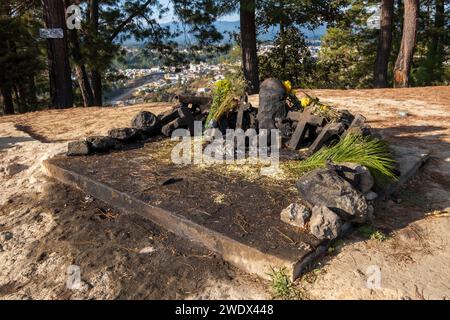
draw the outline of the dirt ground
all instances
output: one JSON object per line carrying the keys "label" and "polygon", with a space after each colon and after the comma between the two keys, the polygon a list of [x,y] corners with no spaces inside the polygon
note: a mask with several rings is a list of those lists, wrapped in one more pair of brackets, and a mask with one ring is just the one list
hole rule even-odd
{"label": "dirt ground", "polygon": [[[67,141],[95,134],[105,134],[108,129],[128,125],[134,114],[141,110],[148,110],[157,113],[171,105],[165,104],[152,104],[139,106],[118,108],[96,108],[46,111],[0,118],[0,298],[5,299],[201,299],[205,298],[242,299],[270,298],[269,284],[261,279],[248,275],[227,264],[219,257],[134,216],[126,215],[88,196],[50,180],[41,171],[41,161],[65,150]],[[431,158],[418,175],[400,190],[377,214],[375,228],[389,236],[385,241],[370,240],[355,231],[339,242],[302,278],[294,283],[302,298],[313,299],[449,299],[450,293],[450,87],[432,88],[368,90],[316,90],[311,92],[326,102],[366,116],[371,126],[393,143],[421,147],[430,150]],[[80,267],[82,283],[78,290],[67,289],[68,269],[72,264]],[[368,266],[377,266],[381,271],[381,289],[367,289]],[[407,111],[408,116],[400,117],[400,111]]]}

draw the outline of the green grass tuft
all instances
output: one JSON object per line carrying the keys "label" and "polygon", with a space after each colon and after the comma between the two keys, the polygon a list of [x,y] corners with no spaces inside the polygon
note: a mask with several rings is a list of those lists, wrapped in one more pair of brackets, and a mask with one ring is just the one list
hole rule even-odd
{"label": "green grass tuft", "polygon": [[365,225],[358,228],[358,232],[363,236],[376,241],[382,242],[388,239],[388,236],[381,231],[376,229],[373,226],[369,225]]}
{"label": "green grass tuft", "polygon": [[384,184],[397,178],[394,172],[395,159],[393,159],[386,142],[372,137],[364,137],[358,134],[350,133],[337,143],[330,147],[324,147],[314,154],[296,165],[294,169],[303,174],[312,170],[325,167],[328,159],[336,164],[349,163],[355,163],[364,166],[368,168],[378,184]]}
{"label": "green grass tuft", "polygon": [[292,282],[287,275],[285,268],[282,268],[277,270],[273,268],[271,273],[269,273],[270,279],[270,285],[272,293],[273,298],[278,299],[291,299],[296,298],[297,294]]}

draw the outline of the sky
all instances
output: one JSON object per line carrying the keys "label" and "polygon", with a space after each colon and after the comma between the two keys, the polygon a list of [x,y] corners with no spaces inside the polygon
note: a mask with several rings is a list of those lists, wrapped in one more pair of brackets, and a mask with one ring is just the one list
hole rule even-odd
{"label": "sky", "polygon": [[[232,14],[224,16],[219,19],[221,21],[235,21],[239,20],[239,13],[237,12]],[[163,17],[160,22],[164,23],[174,21],[173,12],[171,8],[170,12]],[[166,6],[168,5],[171,6],[170,4],[170,0],[161,0],[161,3]]]}

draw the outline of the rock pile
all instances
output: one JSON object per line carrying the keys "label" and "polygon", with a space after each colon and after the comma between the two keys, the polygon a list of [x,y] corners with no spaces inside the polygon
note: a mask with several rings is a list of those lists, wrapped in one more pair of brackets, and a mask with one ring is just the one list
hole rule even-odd
{"label": "rock pile", "polygon": [[[374,185],[374,180],[370,172],[367,168],[356,164],[349,163],[344,165],[335,165],[329,164],[327,168],[314,170],[304,175],[297,181],[296,186],[301,198],[308,206],[300,206],[296,204],[292,204],[281,212],[281,220],[294,226],[308,231],[319,239],[336,239],[341,233],[344,222],[361,224],[372,220],[374,211],[373,202],[377,197],[377,194],[371,190]],[[310,212],[309,215],[299,213]]]}

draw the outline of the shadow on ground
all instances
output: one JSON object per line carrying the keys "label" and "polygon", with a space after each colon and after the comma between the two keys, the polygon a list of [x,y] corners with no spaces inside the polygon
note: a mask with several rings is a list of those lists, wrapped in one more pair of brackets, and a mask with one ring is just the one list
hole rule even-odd
{"label": "shadow on ground", "polygon": [[[67,289],[64,282],[53,284],[52,293],[60,299],[80,298],[155,299],[183,299],[202,292],[211,280],[232,283],[234,278],[238,275],[246,277],[214,254],[163,230],[149,222],[133,215],[127,215],[110,208],[105,203],[88,198],[78,191],[50,180],[43,195],[32,197],[26,195],[12,199],[1,209],[0,214],[6,214],[27,203],[37,204],[33,211],[50,213],[57,225],[39,241],[33,241],[27,257],[31,264],[45,265],[47,259],[55,253],[67,259],[65,265],[76,265],[80,267],[82,279],[87,289],[80,293]],[[93,296],[89,293],[95,286],[91,280],[97,278],[99,274],[108,274],[110,287],[103,293]],[[48,280],[58,276],[48,273],[44,278],[31,275],[27,286],[34,282],[34,287],[41,288],[49,286]],[[24,287],[23,283],[13,283],[0,286],[0,296],[11,294]],[[32,223],[34,219],[41,219],[40,214],[21,217],[19,224]],[[13,229],[14,225],[2,225],[0,230]],[[147,248],[148,253],[139,253],[143,248]]]}

